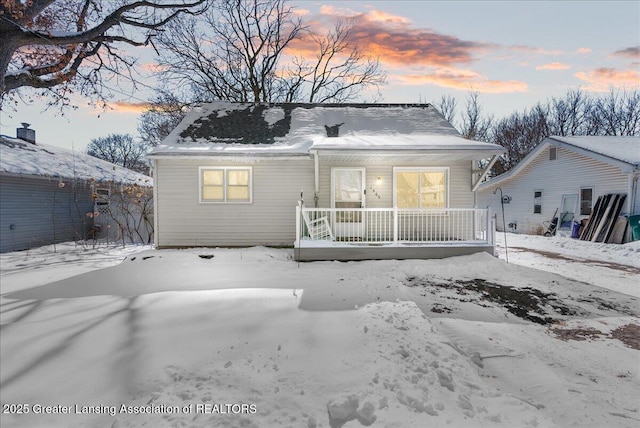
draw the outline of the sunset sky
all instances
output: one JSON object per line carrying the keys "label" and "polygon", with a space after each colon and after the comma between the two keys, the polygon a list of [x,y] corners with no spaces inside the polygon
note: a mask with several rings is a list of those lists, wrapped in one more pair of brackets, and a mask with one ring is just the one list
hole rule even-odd
{"label": "sunset sky", "polygon": [[[454,95],[462,108],[469,90],[478,91],[480,103],[487,113],[502,117],[514,111],[531,107],[537,102],[564,95],[568,89],[581,88],[586,91],[601,92],[611,88],[640,88],[640,1],[511,1],[293,1],[299,12],[315,28],[328,28],[337,17],[354,19],[353,41],[365,51],[378,57],[388,75],[388,85],[382,89],[381,102],[398,103],[437,102],[442,95]],[[2,111],[0,134],[14,136],[21,122],[31,122],[39,142],[83,150],[91,139],[114,133],[135,133],[141,105],[150,98],[150,91],[144,86],[132,96],[116,93],[109,110],[103,111],[87,104],[87,100],[76,99],[78,110],[66,112],[64,116],[55,111],[42,112],[45,104],[36,99],[31,106],[20,104],[16,112]],[[154,69],[151,49],[138,49],[145,69]],[[152,77],[145,81],[152,85]]]}

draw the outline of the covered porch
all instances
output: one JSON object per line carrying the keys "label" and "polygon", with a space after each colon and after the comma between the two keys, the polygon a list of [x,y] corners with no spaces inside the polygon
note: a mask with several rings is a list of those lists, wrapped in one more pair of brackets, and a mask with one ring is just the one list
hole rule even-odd
{"label": "covered porch", "polygon": [[296,209],[296,239],[294,245],[294,258],[299,261],[331,260],[409,259],[440,258],[483,252],[494,253],[495,233],[494,220],[489,209],[470,208],[466,209],[446,208],[437,209],[391,208],[308,208],[300,203]]}

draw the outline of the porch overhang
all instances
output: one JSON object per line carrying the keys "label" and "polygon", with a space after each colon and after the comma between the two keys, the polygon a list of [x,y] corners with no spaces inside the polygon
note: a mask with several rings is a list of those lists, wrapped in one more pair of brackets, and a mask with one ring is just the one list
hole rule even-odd
{"label": "porch overhang", "polygon": [[335,161],[382,162],[392,159],[399,162],[414,160],[418,157],[434,162],[443,162],[472,161],[490,158],[497,155],[495,151],[479,150],[453,150],[449,149],[445,150],[388,150],[384,151],[343,149],[339,150],[313,149],[310,153],[323,159]]}
{"label": "porch overhang", "polygon": [[363,160],[387,159],[391,157],[395,159],[413,159],[417,156],[425,157],[431,160],[445,160],[449,161],[486,159],[505,152],[504,148],[499,145],[469,140],[456,135],[431,135],[415,134],[399,135],[392,134],[388,135],[347,135],[340,137],[327,137],[314,140],[309,152],[326,157],[330,157],[337,160]]}

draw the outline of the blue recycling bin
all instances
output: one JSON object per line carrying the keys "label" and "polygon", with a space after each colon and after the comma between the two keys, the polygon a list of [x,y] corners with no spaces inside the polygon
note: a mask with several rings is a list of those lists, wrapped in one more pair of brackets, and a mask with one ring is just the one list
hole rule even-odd
{"label": "blue recycling bin", "polygon": [[635,241],[640,240],[640,215],[633,215],[635,216],[630,216],[628,219],[629,227],[631,228],[633,241]]}
{"label": "blue recycling bin", "polygon": [[573,227],[572,230],[571,238],[579,238],[580,234],[580,225],[579,223],[574,221]]}

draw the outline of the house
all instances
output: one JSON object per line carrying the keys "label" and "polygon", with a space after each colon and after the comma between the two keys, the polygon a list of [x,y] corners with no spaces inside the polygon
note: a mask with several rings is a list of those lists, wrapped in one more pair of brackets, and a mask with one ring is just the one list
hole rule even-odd
{"label": "house", "polygon": [[[607,194],[625,194],[626,198],[620,215],[633,215],[640,212],[640,200],[638,186],[638,178],[640,174],[640,137],[594,136],[566,137],[553,136],[545,139],[510,171],[480,184],[478,192],[478,206],[490,206],[498,213],[501,209],[500,192],[494,192],[499,186],[504,199],[505,222],[507,230],[529,234],[540,234],[545,230],[544,222],[558,216],[561,227],[569,230],[573,224],[589,216],[598,197]],[[496,223],[499,230],[503,230],[502,219]]]}
{"label": "house", "polygon": [[[488,209],[474,209],[474,190],[502,150],[501,146],[464,139],[431,105],[333,104],[245,104],[217,102],[196,107],[149,156],[154,168],[155,242],[157,247],[224,246],[294,246],[297,260],[342,260],[443,257],[483,251],[493,252],[493,238]],[[478,160],[493,158],[482,170],[476,167]]]}
{"label": "house", "polygon": [[88,155],[54,146],[36,143],[34,130],[23,124],[23,128],[18,128],[17,137],[0,136],[0,252],[22,250],[44,245],[73,240],[83,240],[89,238],[101,238],[120,241],[128,231],[119,226],[127,222],[112,215],[111,205],[122,201],[122,188],[150,189],[152,183],[151,178]]}

